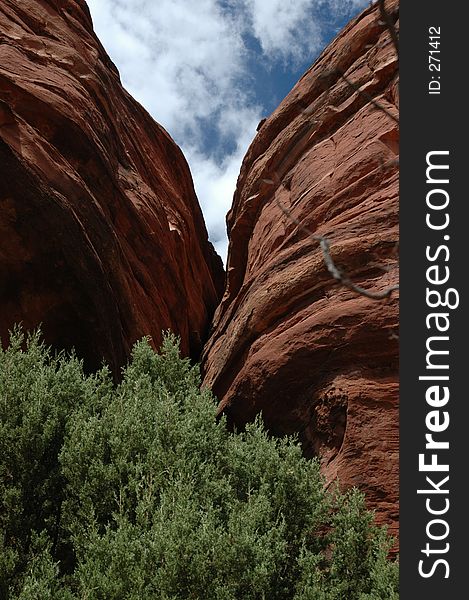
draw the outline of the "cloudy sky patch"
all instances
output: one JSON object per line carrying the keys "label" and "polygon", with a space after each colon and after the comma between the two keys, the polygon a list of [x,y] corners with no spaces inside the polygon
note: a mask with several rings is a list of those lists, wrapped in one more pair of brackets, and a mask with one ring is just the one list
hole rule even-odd
{"label": "cloudy sky patch", "polygon": [[256,132],[256,127],[260,119],[270,114],[341,26],[367,4],[364,0],[88,0],[96,32],[120,72],[123,85],[168,131],[182,149],[189,163],[211,240],[224,260],[227,246],[225,216],[230,207],[242,159]]}

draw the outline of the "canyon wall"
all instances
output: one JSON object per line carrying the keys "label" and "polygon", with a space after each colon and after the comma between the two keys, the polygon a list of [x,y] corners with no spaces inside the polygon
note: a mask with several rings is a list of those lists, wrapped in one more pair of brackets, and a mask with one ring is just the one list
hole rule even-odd
{"label": "canyon wall", "polygon": [[[118,72],[94,34],[88,9],[84,0],[3,0],[0,8],[0,333],[3,343],[15,321],[30,329],[41,323],[47,342],[58,348],[74,347],[90,369],[100,365],[103,357],[117,374],[136,339],[149,334],[158,346],[163,328],[180,334],[183,353],[197,358],[209,334],[203,354],[204,383],[219,397],[219,411],[240,427],[260,412],[273,434],[298,433],[308,456],[319,455],[326,479],[362,489],[378,518],[396,534],[398,507],[398,291],[392,290],[397,283],[398,201],[398,62],[390,34],[375,4],[351,22],[324,52],[277,109],[260,127],[243,163],[228,221],[230,243],[225,291],[209,330],[211,317],[223,292],[224,268],[209,242],[186,160],[166,131],[122,88]],[[328,257],[317,243],[320,238],[328,240],[332,262],[350,281],[382,299],[371,298],[334,279],[327,267]],[[386,2],[397,27],[398,2]]]}
{"label": "canyon wall", "polygon": [[[240,427],[261,411],[268,427],[274,434],[299,433],[307,454],[319,456],[328,482],[338,477],[344,487],[355,485],[365,492],[370,507],[377,510],[377,520],[388,524],[392,533],[397,533],[398,496],[398,291],[391,291],[397,284],[398,202],[398,61],[390,34],[375,4],[350,23],[324,52],[260,129],[244,160],[228,221],[230,243],[225,294],[215,315],[213,329],[203,355],[204,381],[220,399],[219,412],[226,414],[230,422]],[[330,245],[330,257],[346,277],[372,294],[385,295],[385,299],[372,299],[334,280],[327,268],[324,254],[314,236],[325,237]],[[397,28],[398,2],[386,2]]]}
{"label": "canyon wall", "polygon": [[75,347],[90,369],[100,365],[103,358],[117,371],[126,360],[132,344],[143,335],[151,335],[158,346],[162,330],[169,328],[181,336],[183,353],[198,357],[222,289],[224,276],[222,263],[209,242],[186,160],[173,140],[122,87],[117,70],[93,32],[89,10],[84,0],[1,0],[0,13],[0,336],[5,343],[12,324],[22,322],[26,330],[41,324],[47,342],[59,348]]}

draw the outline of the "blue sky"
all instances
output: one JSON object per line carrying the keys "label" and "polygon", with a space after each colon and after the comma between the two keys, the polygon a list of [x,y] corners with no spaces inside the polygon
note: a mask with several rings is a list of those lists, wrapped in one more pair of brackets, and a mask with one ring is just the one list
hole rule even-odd
{"label": "blue sky", "polygon": [[255,134],[258,122],[273,111],[340,28],[367,4],[367,0],[88,0],[96,32],[120,72],[123,85],[167,130],[183,150],[190,167],[211,240],[225,261],[227,247],[225,216],[230,207],[242,159]]}

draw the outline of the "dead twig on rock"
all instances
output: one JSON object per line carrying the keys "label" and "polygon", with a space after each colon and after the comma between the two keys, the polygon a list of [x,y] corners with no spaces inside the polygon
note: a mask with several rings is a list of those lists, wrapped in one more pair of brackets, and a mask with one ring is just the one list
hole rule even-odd
{"label": "dead twig on rock", "polygon": [[308,235],[308,237],[318,243],[322,251],[324,262],[329,272],[335,280],[344,286],[353,291],[368,298],[375,300],[381,300],[390,297],[393,292],[399,289],[398,285],[391,286],[380,292],[372,292],[362,287],[357,285],[337,267],[331,255],[329,240],[325,237],[314,234],[309,228],[304,225],[285,207],[281,203],[274,195],[275,202],[282,212],[302,231]]}
{"label": "dead twig on rock", "polygon": [[396,123],[399,124],[399,118],[394,115],[384,106],[365,91],[361,89],[361,87],[353,82],[342,72],[337,68],[334,73],[338,74],[343,81],[352,89],[365,99],[369,103],[376,108],[382,112]]}
{"label": "dead twig on rock", "polygon": [[[318,243],[321,249],[326,267],[333,278],[344,286],[353,291],[368,298],[375,300],[381,300],[390,297],[393,292],[399,290],[399,285],[395,285],[387,288],[381,292],[372,292],[362,287],[357,285],[345,274],[336,265],[331,255],[329,240],[323,236],[316,235],[307,227],[294,217],[290,211],[285,207],[281,203],[274,195],[275,202],[282,212],[302,231],[311,239]],[[343,72],[339,69],[335,69],[322,74],[323,81],[329,81],[337,75],[355,92],[397,124],[399,124],[399,118],[367,92],[354,82]],[[399,40],[392,16],[387,12],[385,4],[385,0],[378,0],[378,5],[382,24],[385,25],[389,33],[396,52],[397,58],[399,61]],[[302,112],[306,114],[310,114],[311,110],[306,109]],[[274,181],[264,180],[267,183],[274,183]],[[399,159],[395,159],[397,165]]]}
{"label": "dead twig on rock", "polygon": [[381,20],[386,26],[389,33],[395,49],[397,57],[399,61],[399,40],[398,36],[393,20],[391,16],[387,11],[385,5],[385,0],[378,0],[378,4],[380,13]]}

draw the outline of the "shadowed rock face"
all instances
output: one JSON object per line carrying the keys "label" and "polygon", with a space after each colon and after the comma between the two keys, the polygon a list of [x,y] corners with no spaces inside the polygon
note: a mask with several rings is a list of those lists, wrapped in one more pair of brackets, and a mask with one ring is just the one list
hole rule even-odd
{"label": "shadowed rock face", "polygon": [[[397,534],[398,492],[398,299],[396,293],[379,302],[360,295],[332,280],[317,243],[281,211],[280,204],[315,234],[329,239],[333,261],[357,284],[375,293],[397,284],[398,196],[398,124],[370,102],[370,96],[396,117],[398,99],[397,58],[386,27],[380,22],[377,6],[367,9],[346,27],[259,130],[245,158],[238,181],[233,207],[228,217],[230,243],[225,294],[215,315],[213,330],[204,352],[205,384],[213,389],[220,401],[219,409],[233,423],[241,426],[261,411],[270,430],[278,434],[299,432],[308,455],[320,455],[325,476],[330,481],[338,477],[344,487],[356,485],[366,493],[369,505],[377,510],[378,521],[388,523],[392,532]],[[397,2],[386,3],[397,20]],[[338,73],[342,72],[354,85],[349,85]]]}
{"label": "shadowed rock face", "polygon": [[84,0],[1,0],[0,13],[0,336],[6,342],[10,326],[21,321],[28,330],[42,323],[46,341],[59,348],[75,347],[90,368],[100,365],[103,357],[117,371],[127,358],[131,344],[144,335],[151,335],[158,345],[162,329],[170,328],[181,336],[183,353],[197,356],[206,337],[208,324],[221,294],[224,268],[209,242],[186,160],[172,139],[121,86],[118,73],[93,32],[89,11]]}

